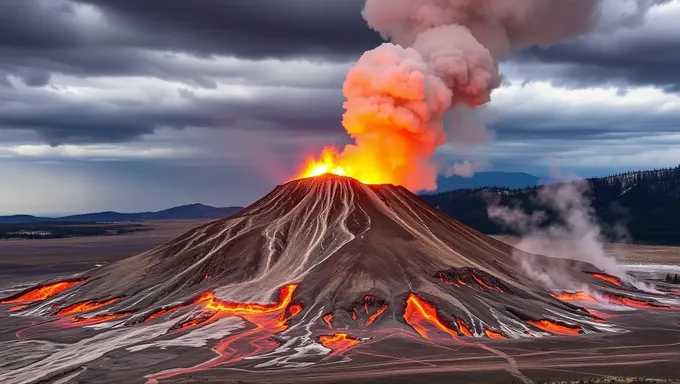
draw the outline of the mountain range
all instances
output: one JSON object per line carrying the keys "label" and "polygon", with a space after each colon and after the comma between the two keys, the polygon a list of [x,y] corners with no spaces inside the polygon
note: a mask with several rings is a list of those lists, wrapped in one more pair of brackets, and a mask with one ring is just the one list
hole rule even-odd
{"label": "mountain range", "polygon": [[520,172],[478,172],[470,177],[466,177],[455,175],[447,177],[441,175],[437,181],[438,188],[435,192],[443,192],[455,190],[485,187],[501,187],[513,189],[517,189],[534,187],[543,184],[544,180],[537,176]]}
{"label": "mountain range", "polygon": [[136,221],[159,220],[203,219],[218,219],[228,217],[240,211],[242,207],[235,206],[231,207],[214,207],[198,203],[196,204],[185,205],[155,212],[123,213],[115,212],[111,211],[73,215],[61,217],[43,217],[28,215],[20,215],[0,216],[0,223],[20,223],[43,222],[115,222]]}
{"label": "mountain range", "polygon": [[[632,242],[639,243],[676,245],[680,244],[680,166],[672,168],[624,173],[605,177],[586,179],[589,188],[586,194],[592,208],[594,216],[606,234],[613,239],[621,236],[615,232],[621,228],[625,228]],[[519,208],[525,212],[545,211],[545,207],[538,203],[540,187],[517,189],[498,187],[490,187],[458,190],[422,195],[424,200],[451,216],[477,230],[487,234],[518,234],[488,217],[487,209],[490,204]],[[549,225],[560,218],[548,210],[548,219],[544,224]]]}

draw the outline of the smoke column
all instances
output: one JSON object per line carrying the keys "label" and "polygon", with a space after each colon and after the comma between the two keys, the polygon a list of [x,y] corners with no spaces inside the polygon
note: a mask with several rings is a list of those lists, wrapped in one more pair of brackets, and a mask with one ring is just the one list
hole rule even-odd
{"label": "smoke column", "polygon": [[402,185],[412,190],[432,190],[436,188],[437,167],[430,159],[437,148],[448,142],[442,121],[445,112],[457,106],[473,108],[489,101],[493,90],[501,85],[498,62],[520,49],[535,45],[547,46],[585,34],[594,27],[599,4],[598,0],[367,0],[362,14],[369,26],[390,42],[364,53],[348,74],[342,91],[346,98],[343,125],[356,143],[346,146],[337,161],[355,178],[374,183],[390,183]]}

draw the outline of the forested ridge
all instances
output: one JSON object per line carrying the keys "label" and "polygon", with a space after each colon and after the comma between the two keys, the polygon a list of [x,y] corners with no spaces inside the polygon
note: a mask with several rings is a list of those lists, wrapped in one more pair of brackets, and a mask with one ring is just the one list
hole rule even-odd
{"label": "forested ridge", "polygon": [[[586,179],[590,189],[586,192],[596,217],[608,237],[618,237],[613,228],[622,227],[627,229],[631,241],[636,243],[680,245],[680,166],[672,168],[622,173],[600,178]],[[491,204],[518,207],[526,211],[545,209],[536,202],[540,186],[522,189],[495,188],[497,187],[458,190],[421,196],[427,201],[449,215],[482,232],[489,234],[516,234],[511,230],[490,219],[487,213],[487,207]]]}

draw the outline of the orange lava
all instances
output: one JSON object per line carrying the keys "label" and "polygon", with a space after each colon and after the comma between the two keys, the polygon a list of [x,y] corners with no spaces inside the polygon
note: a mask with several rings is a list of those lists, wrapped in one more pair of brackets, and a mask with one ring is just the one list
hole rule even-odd
{"label": "orange lava", "polygon": [[75,317],[71,322],[82,326],[87,325],[99,323],[113,320],[125,317],[130,315],[130,312],[121,312],[123,313],[106,314],[102,314],[87,318]]}
{"label": "orange lava", "polygon": [[27,305],[17,305],[19,306],[14,306],[10,308],[9,307],[9,311],[15,312],[13,311],[19,311],[29,306]]}
{"label": "orange lava", "polygon": [[365,313],[368,314],[369,312],[368,304],[371,297],[370,295],[366,295],[364,299],[364,303]]}
{"label": "orange lava", "polygon": [[560,324],[550,320],[545,319],[536,321],[532,320],[528,320],[527,323],[545,331],[549,332],[553,334],[566,335],[576,335],[582,332],[581,327],[577,326],[573,326]]}
{"label": "orange lava", "polygon": [[562,292],[558,293],[552,292],[549,293],[551,296],[559,300],[568,302],[571,301],[584,301],[599,302],[595,298],[588,294],[582,291],[578,291],[574,292]]}
{"label": "orange lava", "polygon": [[592,272],[585,272],[592,276],[609,282],[618,286],[622,286],[621,280],[617,277],[605,274],[598,273]]}
{"label": "orange lava", "polygon": [[350,171],[346,166],[339,164],[339,157],[340,157],[338,148],[334,146],[327,146],[322,151],[318,159],[311,156],[306,160],[301,170],[295,179],[314,177],[326,174],[332,174],[342,176],[351,176]]}
{"label": "orange lava", "polygon": [[678,308],[662,305],[656,305],[651,303],[647,301],[639,300],[623,296],[618,296],[608,295],[607,300],[611,303],[630,307],[646,309],[670,310],[674,310]]}
{"label": "orange lava", "polygon": [[278,302],[273,304],[245,303],[241,303],[222,301],[216,298],[213,292],[207,292],[201,295],[196,301],[205,303],[204,308],[208,310],[238,315],[253,315],[280,311],[287,307],[291,302],[293,294],[298,284],[289,284],[281,289]]}
{"label": "orange lava", "polygon": [[484,329],[485,333],[489,338],[496,339],[506,339],[506,336],[499,332],[494,331],[489,329]]}
{"label": "orange lava", "polygon": [[369,320],[367,321],[366,325],[369,326],[386,310],[388,306],[386,305],[384,305],[374,314],[370,316]]}
{"label": "orange lava", "polygon": [[357,317],[356,309],[353,309],[352,312],[352,319],[356,321]]}
{"label": "orange lava", "polygon": [[458,334],[453,330],[444,325],[437,315],[436,307],[412,293],[408,296],[405,310],[403,317],[408,324],[416,330],[416,332],[424,338],[429,340],[430,338],[424,325],[424,323],[428,323],[434,326],[440,330],[450,335],[455,339],[457,338]]}
{"label": "orange lava", "polygon": [[461,319],[457,319],[457,322],[459,330],[462,334],[468,337],[473,337],[473,336],[470,330],[467,326],[465,322]]}
{"label": "orange lava", "polygon": [[331,319],[333,318],[333,314],[332,313],[328,313],[322,317],[323,321],[327,324],[330,329],[334,328],[332,326]]}
{"label": "orange lava", "polygon": [[303,307],[302,306],[298,304],[293,304],[295,305],[291,305],[289,309],[290,317],[292,317],[300,313],[303,309]]}
{"label": "orange lava", "polygon": [[83,279],[77,280],[59,282],[46,285],[33,289],[15,298],[0,301],[0,304],[18,303],[44,300],[60,293],[66,290],[87,280],[88,279]]}
{"label": "orange lava", "polygon": [[483,288],[490,290],[495,290],[501,292],[503,292],[502,289],[501,289],[497,287],[491,286],[487,284],[481,279],[476,276],[477,275],[472,274],[473,279]]}
{"label": "orange lava", "polygon": [[320,343],[325,347],[333,350],[333,355],[339,354],[345,351],[360,342],[359,340],[348,336],[348,333],[341,332],[329,336],[325,335],[319,337]]}
{"label": "orange lava", "polygon": [[94,300],[90,300],[76,303],[61,309],[56,313],[57,316],[62,315],[79,313],[91,311],[111,304],[118,301],[120,298],[114,298],[101,302],[99,302]]}
{"label": "orange lava", "polygon": [[198,297],[194,302],[201,303],[204,309],[213,313],[207,317],[192,319],[180,324],[179,328],[188,328],[227,316],[239,316],[248,322],[254,325],[254,327],[226,338],[211,349],[217,353],[216,357],[204,363],[188,368],[180,368],[164,372],[151,376],[150,379],[159,380],[181,374],[200,371],[240,361],[245,358],[273,350],[280,345],[272,337],[288,328],[287,322],[285,318],[286,307],[293,314],[297,305],[290,305],[297,284],[290,284],[281,288],[278,300],[274,303],[270,304],[230,302],[217,299],[213,292],[207,292]]}

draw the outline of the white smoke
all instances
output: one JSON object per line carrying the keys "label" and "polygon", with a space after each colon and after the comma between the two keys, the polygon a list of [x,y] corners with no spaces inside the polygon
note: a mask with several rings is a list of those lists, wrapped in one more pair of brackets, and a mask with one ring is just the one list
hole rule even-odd
{"label": "white smoke", "polygon": [[[625,281],[630,281],[629,277],[619,265],[616,259],[605,251],[605,239],[594,210],[587,195],[589,188],[587,181],[579,179],[561,183],[545,185],[538,190],[535,203],[545,210],[538,209],[528,214],[521,208],[496,205],[490,205],[487,210],[489,217],[518,232],[522,237],[515,247],[520,250],[534,254],[543,255],[555,258],[577,260],[589,263],[607,273],[618,277]],[[568,274],[560,270],[559,263],[545,268],[538,268],[533,256],[522,253],[515,255],[525,272],[530,276],[540,281],[547,287],[553,289],[557,288],[570,289],[574,288]]]}

